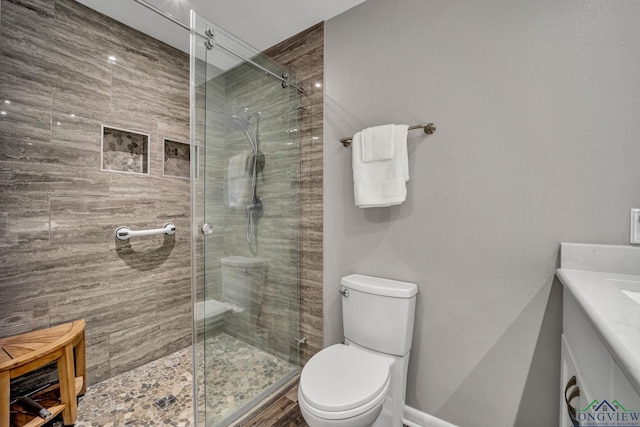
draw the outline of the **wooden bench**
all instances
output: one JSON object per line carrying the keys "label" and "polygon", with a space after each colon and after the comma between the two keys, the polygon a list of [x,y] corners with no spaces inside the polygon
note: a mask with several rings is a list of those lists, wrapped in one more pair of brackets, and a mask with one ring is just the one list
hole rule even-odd
{"label": "wooden bench", "polygon": [[[49,410],[54,416],[62,412],[64,425],[73,425],[77,417],[77,395],[86,391],[85,338],[85,320],[79,320],[49,328],[30,332],[12,337],[0,338],[0,427],[10,426],[10,380],[31,372],[52,362],[57,361],[60,392],[60,403]],[[41,425],[50,420],[37,419],[38,421],[27,424],[31,426]]]}

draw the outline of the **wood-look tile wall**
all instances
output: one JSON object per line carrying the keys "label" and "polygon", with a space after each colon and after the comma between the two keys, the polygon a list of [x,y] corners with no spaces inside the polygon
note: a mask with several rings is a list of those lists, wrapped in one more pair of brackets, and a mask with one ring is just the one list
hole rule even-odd
{"label": "wood-look tile wall", "polygon": [[[297,364],[298,347],[295,341],[299,336],[300,315],[299,310],[300,252],[300,149],[297,129],[299,125],[298,113],[299,93],[293,88],[283,89],[279,81],[274,79],[250,64],[243,64],[225,73],[225,117],[238,114],[246,107],[253,113],[260,112],[261,116],[258,137],[261,152],[264,157],[264,167],[258,167],[256,194],[264,200],[265,207],[263,216],[255,221],[255,236],[251,246],[247,241],[247,218],[245,208],[250,199],[250,188],[246,192],[246,201],[233,208],[225,203],[224,216],[224,247],[226,256],[256,257],[264,262],[266,272],[263,282],[259,284],[261,303],[255,308],[258,321],[253,324],[243,315],[230,316],[226,329],[230,333],[279,357]],[[233,156],[251,153],[250,145],[245,134],[227,124],[225,128],[224,151],[225,164]],[[277,64],[265,57],[252,59],[278,74],[282,72]],[[228,280],[233,268],[227,267],[227,274],[223,274],[222,281]],[[257,120],[253,118],[249,129],[255,132]],[[246,177],[249,188],[251,174],[248,169]],[[224,202],[228,202],[228,188],[225,188]],[[244,278],[252,278],[252,273],[246,271]]]}
{"label": "wood-look tile wall", "polygon": [[[0,99],[12,102],[3,106],[8,114],[0,117],[0,336],[12,335],[82,317],[87,320],[87,357],[90,383],[98,382],[191,344],[189,236],[189,182],[162,176],[162,139],[166,137],[184,141],[189,139],[188,56],[71,0],[31,0],[27,2],[2,0],[0,11]],[[309,338],[303,350],[303,362],[322,347],[322,93],[314,84],[323,80],[323,27],[322,23],[270,49],[268,54],[291,69],[305,88],[301,126],[301,190],[302,292],[301,299],[302,335]],[[151,177],[100,171],[100,125],[104,124],[151,134]],[[160,227],[165,221],[173,221],[179,230],[174,237],[149,237],[116,244],[112,231],[121,224],[135,229]],[[108,61],[110,54],[118,58],[114,64]]]}
{"label": "wood-look tile wall", "polygon": [[300,198],[301,220],[301,335],[308,338],[306,345],[302,347],[301,362],[305,363],[314,354],[322,348],[323,278],[323,169],[323,88],[316,87],[316,83],[323,84],[324,71],[324,23],[320,23],[268,49],[265,53],[273,59],[289,68],[296,76],[305,91],[301,98],[301,102],[305,107],[301,114],[300,158],[301,176]]}
{"label": "wood-look tile wall", "polygon": [[[0,118],[0,336],[7,336],[80,318],[87,319],[87,356],[89,383],[94,383],[173,352],[191,344],[190,227],[190,193],[188,180],[163,177],[163,137],[184,141],[189,140],[189,56],[70,0],[2,0],[0,11],[0,100],[4,114]],[[150,134],[150,176],[100,171],[101,124]],[[153,236],[116,243],[113,234],[116,226],[127,225],[133,229],[158,228],[170,220],[178,227],[174,237]],[[117,58],[115,63],[109,61],[110,54]]]}

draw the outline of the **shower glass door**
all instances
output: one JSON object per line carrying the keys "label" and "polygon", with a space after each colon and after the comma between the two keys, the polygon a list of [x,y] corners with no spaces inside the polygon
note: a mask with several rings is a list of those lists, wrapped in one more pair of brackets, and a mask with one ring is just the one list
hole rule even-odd
{"label": "shower glass door", "polygon": [[198,425],[207,427],[228,425],[295,375],[299,370],[298,342],[300,327],[299,301],[300,297],[300,218],[299,195],[300,169],[298,91],[265,71],[288,78],[295,85],[295,78],[285,68],[200,16],[192,13],[191,60],[192,193],[193,236],[194,358]]}

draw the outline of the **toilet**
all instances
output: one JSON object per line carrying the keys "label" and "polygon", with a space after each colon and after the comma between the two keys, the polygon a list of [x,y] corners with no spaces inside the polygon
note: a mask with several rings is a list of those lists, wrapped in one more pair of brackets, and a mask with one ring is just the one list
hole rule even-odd
{"label": "toilet", "polygon": [[298,389],[298,402],[303,416],[309,427],[402,427],[408,364],[412,340],[417,289],[416,284],[368,276],[354,274],[341,278],[342,309],[345,344],[338,344],[325,348],[313,356],[303,368]]}

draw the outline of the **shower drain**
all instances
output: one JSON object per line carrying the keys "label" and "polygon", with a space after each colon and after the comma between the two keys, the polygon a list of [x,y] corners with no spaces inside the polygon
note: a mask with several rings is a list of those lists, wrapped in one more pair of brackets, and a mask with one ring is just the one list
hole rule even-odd
{"label": "shower drain", "polygon": [[166,396],[161,398],[154,399],[153,401],[155,405],[162,409],[166,409],[170,406],[178,401],[178,399],[172,394],[170,394]]}

